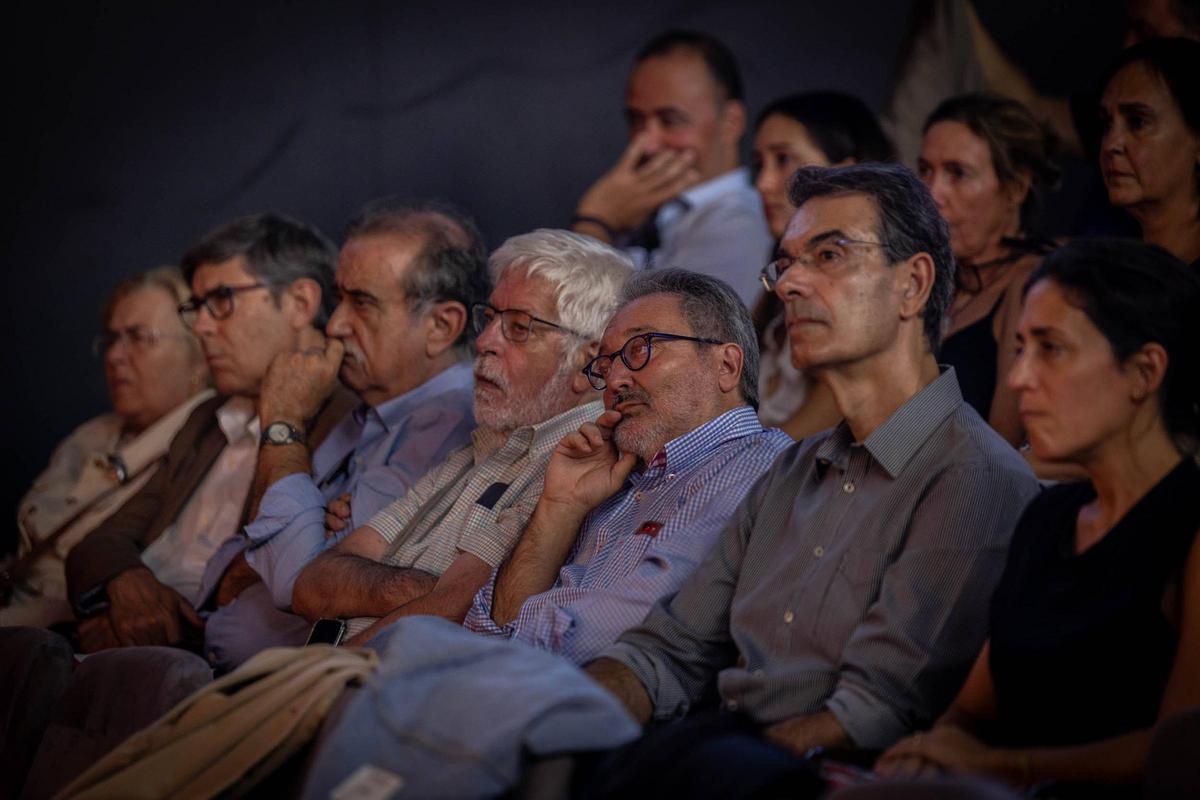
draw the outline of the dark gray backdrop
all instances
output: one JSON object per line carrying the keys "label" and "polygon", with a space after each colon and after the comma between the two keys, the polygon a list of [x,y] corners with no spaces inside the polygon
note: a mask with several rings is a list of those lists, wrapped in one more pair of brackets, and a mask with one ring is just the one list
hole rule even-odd
{"label": "dark gray backdrop", "polygon": [[80,422],[105,408],[102,373],[88,349],[106,290],[132,271],[174,261],[206,229],[242,213],[272,208],[315,223],[334,236],[363,200],[392,193],[450,198],[475,212],[491,245],[516,232],[564,224],[578,195],[619,153],[624,141],[620,96],[633,51],[665,26],[693,27],[720,35],[740,59],[752,112],[776,95],[808,88],[839,88],[856,92],[875,108],[884,98],[909,3],[876,0],[850,3],[684,2],[528,3],[212,3],[181,5],[75,5],[29,10],[9,32],[10,109],[4,137],[10,168],[2,247],[9,346],[5,350],[8,477],[0,506],[11,510],[58,440]]}
{"label": "dark gray backdrop", "polygon": [[[636,47],[665,27],[691,27],[718,34],[741,60],[751,114],[776,95],[829,87],[857,93],[878,110],[885,98],[911,0],[848,0],[844,2],[611,2],[602,4],[446,2],[234,3],[44,4],[10,13],[3,57],[9,92],[0,140],[6,159],[6,212],[0,218],[6,328],[4,413],[9,468],[0,495],[0,508],[12,509],[59,439],[106,406],[101,370],[88,351],[105,293],[121,276],[174,260],[204,231],[237,215],[272,208],[315,223],[334,236],[364,200],[390,194],[446,197],[475,212],[491,245],[514,233],[565,223],[580,192],[617,157],[625,140],[620,110],[624,78]],[[1079,68],[1061,49],[1096,37],[1079,27],[1079,6],[1063,0],[976,0],[986,22],[1018,58]],[[13,541],[7,525],[0,529],[0,553]],[[1098,8],[1086,2],[1088,25]]]}

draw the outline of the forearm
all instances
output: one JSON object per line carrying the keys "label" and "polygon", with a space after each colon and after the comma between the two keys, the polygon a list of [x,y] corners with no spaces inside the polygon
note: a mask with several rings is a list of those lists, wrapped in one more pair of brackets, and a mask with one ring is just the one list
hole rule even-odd
{"label": "forearm", "polygon": [[471,553],[460,552],[456,559],[438,579],[436,585],[427,593],[414,598],[377,621],[350,642],[357,645],[368,641],[384,628],[403,617],[421,615],[442,617],[460,625],[470,609],[475,594],[491,574],[491,565]]}
{"label": "forearm", "polygon": [[531,596],[548,590],[554,585],[558,572],[570,551],[585,514],[539,502],[526,529],[509,559],[499,570],[493,595],[492,618],[500,626],[506,625],[517,617],[524,602]]}
{"label": "forearm", "polygon": [[769,726],[764,733],[769,740],[789,749],[798,754],[803,754],[814,747],[835,748],[844,748],[854,746],[853,742],[834,714],[827,710],[812,714],[800,715]]}
{"label": "forearm", "polygon": [[992,766],[989,772],[1016,786],[1027,787],[1046,781],[1116,784],[1135,784],[1141,781],[1151,740],[1151,730],[1144,729],[1126,735],[1081,746],[1025,749],[991,749]]}
{"label": "forearm", "polygon": [[307,446],[299,443],[284,445],[260,445],[255,472],[251,487],[250,513],[247,519],[256,520],[264,494],[274,483],[291,474],[312,474],[311,456]]}
{"label": "forearm", "polygon": [[646,689],[630,669],[619,661],[609,658],[601,658],[587,665],[585,669],[588,675],[620,700],[634,720],[640,725],[645,725],[651,718],[653,711],[652,701]]}
{"label": "forearm", "polygon": [[413,599],[429,592],[436,584],[437,576],[415,569],[389,566],[370,559],[344,553],[330,552],[320,556],[296,579],[292,602],[294,611],[310,621],[323,617],[383,616]]}

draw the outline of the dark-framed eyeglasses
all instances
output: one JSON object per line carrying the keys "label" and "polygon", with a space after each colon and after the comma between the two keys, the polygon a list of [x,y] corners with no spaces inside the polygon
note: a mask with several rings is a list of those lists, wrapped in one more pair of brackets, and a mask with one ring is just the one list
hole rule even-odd
{"label": "dark-framed eyeglasses", "polygon": [[629,371],[639,371],[648,364],[652,353],[652,343],[655,339],[667,341],[689,341],[706,345],[719,345],[724,343],[719,340],[680,335],[661,332],[649,332],[636,335],[627,340],[618,351],[608,354],[597,355],[581,370],[588,379],[593,388],[599,391],[606,388],[608,376],[613,364],[618,357]]}
{"label": "dark-framed eyeglasses", "polygon": [[882,242],[839,237],[819,240],[807,247],[803,253],[797,256],[783,255],[768,264],[761,270],[760,280],[767,292],[773,292],[786,271],[795,266],[801,266],[807,269],[814,269],[823,274],[833,274],[846,265],[850,248],[857,246],[869,246],[884,247]]}
{"label": "dark-framed eyeglasses", "polygon": [[582,338],[586,337],[560,324],[536,317],[524,311],[516,309],[499,309],[487,303],[478,302],[471,305],[472,329],[476,336],[481,335],[498,316],[500,318],[502,335],[511,342],[523,342],[528,340],[535,322]]}
{"label": "dark-framed eyeglasses", "polygon": [[150,351],[161,339],[178,339],[191,338],[181,333],[169,333],[141,325],[133,325],[118,330],[108,329],[103,331],[95,336],[92,341],[92,351],[95,356],[101,357],[107,354],[109,350],[119,342],[123,340],[131,351],[140,354]]}
{"label": "dark-framed eyeglasses", "polygon": [[220,285],[201,296],[194,296],[178,306],[178,313],[185,324],[190,328],[195,325],[202,307],[207,309],[211,317],[215,320],[221,320],[229,318],[234,312],[234,299],[236,294],[252,290],[270,288],[269,284],[261,282],[242,286],[232,286]]}

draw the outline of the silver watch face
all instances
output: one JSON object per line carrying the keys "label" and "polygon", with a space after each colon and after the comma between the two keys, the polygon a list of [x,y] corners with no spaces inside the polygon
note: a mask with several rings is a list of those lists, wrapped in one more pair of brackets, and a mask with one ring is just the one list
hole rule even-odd
{"label": "silver watch face", "polygon": [[276,444],[282,444],[297,441],[292,428],[287,423],[281,422],[274,422],[269,425],[266,430],[266,436],[269,441]]}

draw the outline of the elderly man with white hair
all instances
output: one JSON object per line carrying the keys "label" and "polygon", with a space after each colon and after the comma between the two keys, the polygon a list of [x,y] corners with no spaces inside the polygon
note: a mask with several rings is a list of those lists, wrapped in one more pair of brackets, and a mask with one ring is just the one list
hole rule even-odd
{"label": "elderly man with white hair", "polygon": [[477,304],[471,309],[476,338],[474,415],[479,426],[473,433],[471,444],[453,453],[406,494],[337,544],[314,559],[296,578],[292,599],[294,611],[313,621],[321,618],[350,619],[348,633],[353,642],[365,642],[387,623],[405,615],[430,614],[461,621],[474,595],[509,554],[540,497],[547,461],[561,438],[602,414],[603,407],[582,369],[598,352],[599,340],[632,267],[627,258],[609,246],[567,231],[540,230],[509,239],[489,258],[494,286],[489,302]]}

